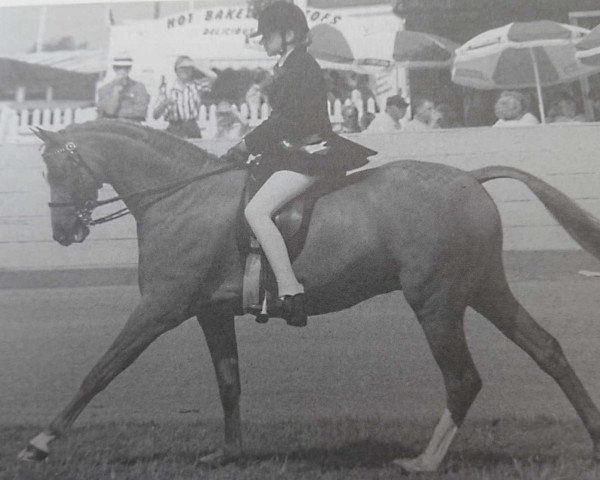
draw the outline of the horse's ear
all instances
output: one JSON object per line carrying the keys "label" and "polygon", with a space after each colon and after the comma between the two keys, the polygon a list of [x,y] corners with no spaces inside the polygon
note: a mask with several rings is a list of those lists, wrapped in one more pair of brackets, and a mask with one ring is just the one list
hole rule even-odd
{"label": "horse's ear", "polygon": [[29,127],[33,134],[35,135],[43,141],[46,142],[45,131],[38,127]]}
{"label": "horse's ear", "polygon": [[62,146],[64,144],[64,140],[60,134],[39,128],[31,127],[32,132],[47,144],[53,144],[58,146]]}

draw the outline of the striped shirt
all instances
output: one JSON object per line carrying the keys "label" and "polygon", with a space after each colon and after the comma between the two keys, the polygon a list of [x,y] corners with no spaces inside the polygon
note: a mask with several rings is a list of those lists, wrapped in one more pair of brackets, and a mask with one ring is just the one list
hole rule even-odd
{"label": "striped shirt", "polygon": [[206,85],[194,82],[183,84],[179,82],[175,82],[169,93],[169,99],[174,100],[173,104],[170,104],[165,114],[165,120],[172,122],[180,122],[193,119],[196,120],[199,118],[201,103],[201,92],[206,89]]}

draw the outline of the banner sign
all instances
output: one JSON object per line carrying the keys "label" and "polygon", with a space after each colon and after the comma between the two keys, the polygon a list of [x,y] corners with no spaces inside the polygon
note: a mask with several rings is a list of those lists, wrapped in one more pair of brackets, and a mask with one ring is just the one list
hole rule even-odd
{"label": "banner sign", "polygon": [[[163,25],[167,30],[174,29],[183,28],[187,26],[200,26],[205,28],[204,34],[210,35],[221,34],[229,35],[228,34],[251,33],[246,30],[252,25],[255,30],[257,21],[251,16],[251,10],[246,6],[240,6],[238,7],[226,7],[204,8],[168,17],[162,19]],[[326,10],[308,9],[306,13],[308,22],[311,27],[319,23],[324,23],[334,25],[338,23],[343,18],[341,14]]]}

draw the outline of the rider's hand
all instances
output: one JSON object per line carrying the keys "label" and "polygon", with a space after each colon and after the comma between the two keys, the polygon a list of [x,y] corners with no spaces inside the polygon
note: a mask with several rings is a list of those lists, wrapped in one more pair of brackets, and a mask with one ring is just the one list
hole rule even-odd
{"label": "rider's hand", "polygon": [[229,149],[221,158],[222,161],[226,162],[243,164],[247,162],[249,156],[249,152],[247,148],[244,140],[243,140],[237,144]]}

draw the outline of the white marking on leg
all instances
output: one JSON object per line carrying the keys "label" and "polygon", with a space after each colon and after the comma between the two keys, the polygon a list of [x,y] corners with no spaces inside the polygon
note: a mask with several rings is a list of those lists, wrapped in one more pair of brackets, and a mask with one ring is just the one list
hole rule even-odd
{"label": "white marking on leg", "polygon": [[453,420],[449,411],[446,408],[439,422],[435,428],[431,439],[425,450],[417,457],[413,459],[397,459],[392,462],[407,470],[413,472],[429,472],[436,471],[444,458],[453,439],[458,430],[458,428]]}
{"label": "white marking on leg", "polygon": [[28,443],[38,449],[44,452],[49,453],[49,444],[58,437],[46,432],[42,432]]}

